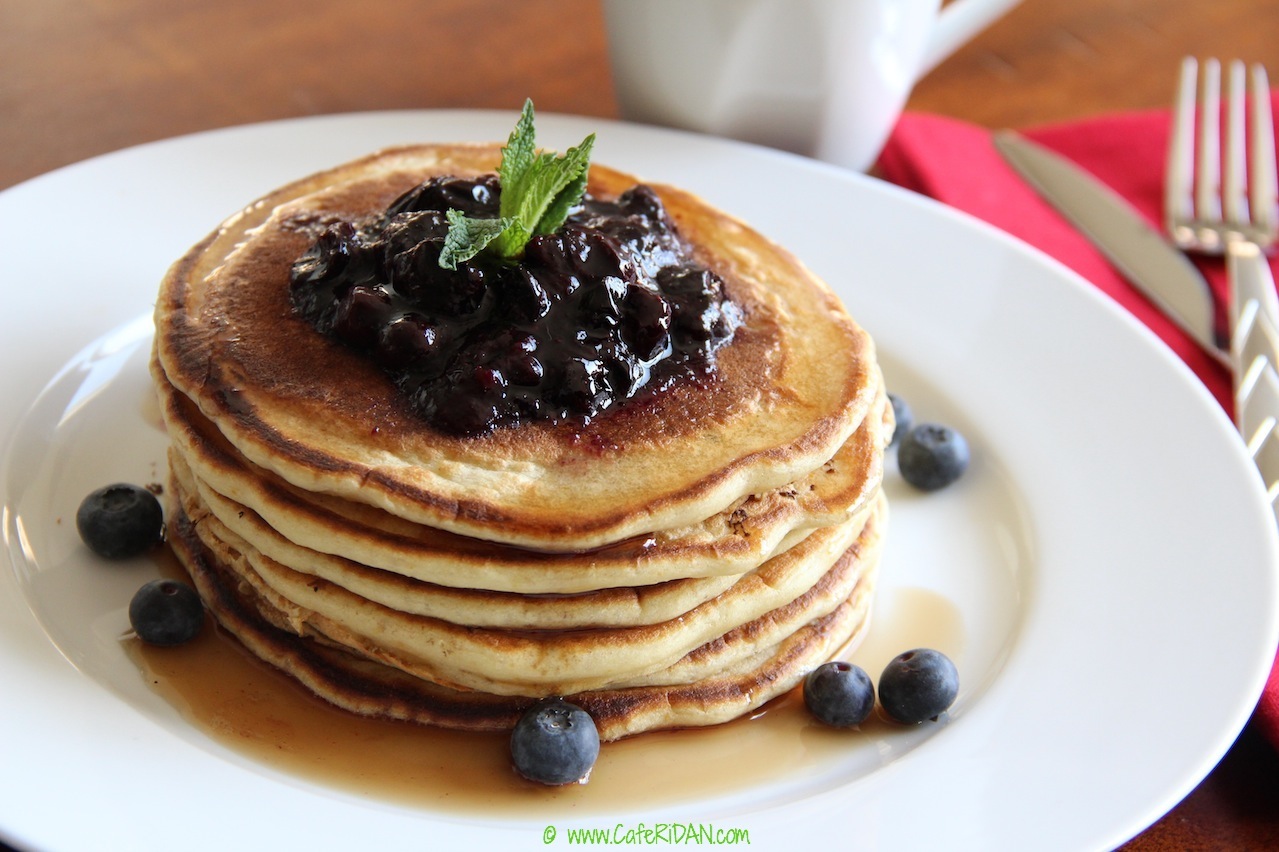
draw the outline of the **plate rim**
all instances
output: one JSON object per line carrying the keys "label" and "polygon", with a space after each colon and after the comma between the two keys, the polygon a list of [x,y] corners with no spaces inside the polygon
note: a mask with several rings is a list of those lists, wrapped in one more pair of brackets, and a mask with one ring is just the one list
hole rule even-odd
{"label": "plate rim", "polygon": [[[901,189],[788,154],[734,142],[608,120],[551,114],[539,115],[539,120],[562,135],[588,123],[606,128],[608,132],[687,141],[693,147],[708,150],[725,148],[768,162],[784,164],[778,168],[815,169],[836,179],[849,181],[872,193],[882,193],[923,210],[925,216],[938,216],[1002,245],[1004,250],[1024,255],[1057,279],[1079,290],[1095,303],[1096,309],[1110,312],[1146,347],[1157,351],[1166,368],[1181,373],[1181,382],[1188,385],[1201,403],[1215,402],[1186,366],[1143,325],[1103,294],[1058,262],[984,222]],[[0,193],[0,211],[10,199],[29,193],[41,193],[46,185],[87,170],[110,168],[117,159],[146,158],[150,152],[172,152],[185,146],[249,137],[323,125],[372,126],[388,117],[446,124],[460,117],[508,122],[508,112],[496,110],[398,110],[295,118],[214,129],[147,143],[97,156],[21,182]],[[1178,801],[1201,779],[1201,775],[1168,786],[1160,800],[1150,802],[1134,831],[1142,829]],[[1241,700],[1233,715],[1239,726],[1218,736],[1220,748],[1200,758],[1205,774],[1218,761],[1253,709]],[[1270,641],[1279,641],[1279,622],[1271,606],[1269,622]],[[2,435],[6,449],[12,437],[14,421],[5,422]],[[1253,683],[1244,691],[1259,693],[1265,677],[1254,674]],[[1265,537],[1270,554],[1279,552],[1273,530]],[[11,607],[0,610],[0,619],[17,617]],[[8,818],[0,819],[0,836],[9,832]],[[1127,838],[1114,836],[1116,843]],[[818,798],[830,798],[836,791]]]}

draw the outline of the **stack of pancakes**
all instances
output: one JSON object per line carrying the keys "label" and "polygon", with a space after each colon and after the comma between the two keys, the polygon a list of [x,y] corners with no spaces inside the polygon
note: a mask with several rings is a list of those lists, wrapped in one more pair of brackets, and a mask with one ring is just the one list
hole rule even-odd
{"label": "stack of pancakes", "polygon": [[[807,672],[861,636],[866,620],[886,518],[880,483],[892,418],[870,337],[851,320],[831,292],[786,251],[684,191],[654,187],[697,259],[719,274],[746,318],[711,374],[620,405],[586,425],[525,423],[476,437],[450,436],[425,423],[372,361],[315,331],[290,308],[289,268],[325,225],[376,215],[404,191],[432,176],[492,174],[500,156],[497,146],[411,146],[385,151],[283,187],[226,222],[170,269],[157,302],[153,372],[170,438],[169,538],[213,615],[253,653],[295,677],[321,697],[356,712],[479,731],[506,729],[539,697],[566,696],[592,714],[605,741],[650,729],[714,724],[736,717],[795,686]],[[615,198],[637,179],[592,165],[589,192]]]}

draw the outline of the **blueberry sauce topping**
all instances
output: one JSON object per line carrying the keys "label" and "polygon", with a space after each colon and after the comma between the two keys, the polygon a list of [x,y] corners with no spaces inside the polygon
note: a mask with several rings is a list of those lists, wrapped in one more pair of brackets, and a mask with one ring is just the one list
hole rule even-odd
{"label": "blueberry sauce topping", "polygon": [[532,421],[585,423],[621,401],[666,388],[683,377],[713,374],[716,350],[729,341],[742,320],[742,310],[728,298],[720,277],[695,261],[678,237],[655,192],[636,185],[612,202],[587,197],[557,233],[534,236],[517,264],[480,255],[449,270],[439,265],[439,256],[448,227],[445,211],[455,208],[476,219],[497,217],[500,188],[495,175],[476,179],[434,178],[403,194],[381,215],[362,223],[341,222],[326,229],[292,267],[291,294],[294,309],[320,332],[368,354],[391,376],[417,412],[436,428],[457,435],[480,435],[503,426]]}

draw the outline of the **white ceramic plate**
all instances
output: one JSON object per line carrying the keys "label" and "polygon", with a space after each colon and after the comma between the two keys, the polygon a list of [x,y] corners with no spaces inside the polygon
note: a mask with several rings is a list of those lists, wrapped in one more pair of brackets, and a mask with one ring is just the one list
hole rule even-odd
{"label": "white ceramic plate", "polygon": [[209,741],[148,690],[120,648],[128,596],[155,568],[145,561],[108,567],[87,558],[71,522],[81,496],[103,481],[161,479],[163,439],[146,417],[148,314],[165,267],[233,210],[286,181],[389,144],[426,140],[503,139],[515,113],[409,112],[320,118],[233,129],[143,146],[63,169],[0,194],[3,375],[3,526],[11,569],[0,571],[0,754],[0,836],[44,849],[183,848],[544,848],[543,827],[592,827],[688,822],[748,830],[755,847],[1082,849],[1114,846],[1158,818],[1206,775],[1246,721],[1269,668],[1276,642],[1276,534],[1259,484],[1227,420],[1194,379],[1150,334],[1064,269],[999,233],[879,182],[794,157],[718,140],[594,120],[541,116],[540,142],[561,149],[598,130],[596,160],[691,189],[790,247],[833,285],[878,342],[891,387],[911,401],[918,417],[957,425],[973,444],[974,464],[960,484],[934,495],[915,495],[889,472],[893,512],[880,596],[885,607],[927,595],[946,601],[958,620],[945,649],[957,659],[964,687],[947,723],[892,734],[840,751],[801,773],[779,766],[774,782],[649,810],[590,816],[551,812],[543,819],[421,811],[368,800],[272,772]]}

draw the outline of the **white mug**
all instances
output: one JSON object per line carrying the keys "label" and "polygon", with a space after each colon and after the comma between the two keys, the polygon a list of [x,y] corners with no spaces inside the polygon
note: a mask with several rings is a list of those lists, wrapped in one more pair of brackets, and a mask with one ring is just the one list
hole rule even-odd
{"label": "white mug", "polygon": [[940,0],[603,0],[617,100],[625,119],[705,132],[784,149],[863,171],[871,166],[892,129],[916,80],[1019,0],[953,0],[943,8]]}

